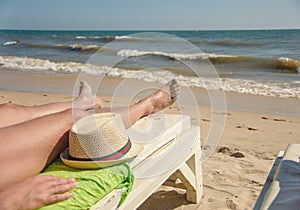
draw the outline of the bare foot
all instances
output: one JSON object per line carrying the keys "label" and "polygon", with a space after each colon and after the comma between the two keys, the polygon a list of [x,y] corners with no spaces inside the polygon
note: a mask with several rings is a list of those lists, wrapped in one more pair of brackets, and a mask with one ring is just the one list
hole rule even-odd
{"label": "bare foot", "polygon": [[97,97],[92,94],[92,90],[90,86],[85,81],[81,81],[80,84],[79,90],[79,94],[77,98],[73,101],[73,108],[87,110],[92,109],[101,108],[101,105],[102,101]]}
{"label": "bare foot", "polygon": [[159,111],[173,104],[176,100],[178,96],[180,91],[180,87],[176,80],[174,79],[173,79],[163,86],[158,90],[146,98],[140,101],[141,102],[146,102],[150,103],[149,115],[151,113],[153,113]]}
{"label": "bare foot", "polygon": [[71,178],[65,179],[53,176],[36,176],[27,179],[21,182],[19,182],[0,191],[0,198],[1,196],[0,205],[0,209],[18,210],[21,209],[23,210],[36,209],[44,206],[50,204],[65,200],[72,196],[71,192],[65,192],[76,187],[75,180]]}

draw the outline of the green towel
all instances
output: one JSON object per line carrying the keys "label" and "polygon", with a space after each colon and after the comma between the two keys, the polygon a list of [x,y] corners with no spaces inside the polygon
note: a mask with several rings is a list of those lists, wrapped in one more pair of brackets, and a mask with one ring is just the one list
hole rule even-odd
{"label": "green towel", "polygon": [[95,204],[106,195],[114,189],[119,189],[123,188],[127,189],[123,193],[119,205],[123,202],[129,193],[131,191],[134,179],[132,172],[127,162],[125,162],[118,165],[106,168],[101,169],[89,170],[85,170],[75,169],[64,165],[59,159],[46,168],[40,175],[51,175],[64,178],[75,178],[77,186],[76,188],[70,191],[73,195],[70,199],[54,204],[49,205],[42,208],[42,210],[65,209],[88,209]]}

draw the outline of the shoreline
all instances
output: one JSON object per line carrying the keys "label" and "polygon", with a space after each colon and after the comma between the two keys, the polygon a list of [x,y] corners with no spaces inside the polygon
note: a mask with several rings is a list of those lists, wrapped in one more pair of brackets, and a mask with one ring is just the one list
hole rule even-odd
{"label": "shoreline", "polygon": [[[238,111],[242,112],[274,114],[276,115],[300,117],[300,113],[298,109],[300,106],[300,99],[256,95],[222,91],[208,90],[201,88],[191,87],[193,88],[182,87],[181,102],[183,104],[190,104],[211,107],[211,101],[214,100],[214,108],[218,109],[222,109],[230,111]],[[25,72],[6,70],[1,69],[0,86],[0,91],[19,91],[24,92],[52,94],[73,95],[75,81],[76,81],[78,74],[60,74],[56,73],[45,74],[41,72]],[[120,97],[132,97],[143,89],[156,87],[157,88],[162,85],[152,82],[147,82],[136,79],[126,79],[118,77],[105,77],[101,82],[100,87],[97,78],[102,79],[100,76],[83,75],[81,78],[89,82],[94,90],[98,90],[97,95],[103,97],[109,96]],[[219,101],[218,97],[222,96],[225,93],[225,101]]]}
{"label": "shoreline", "polygon": [[[288,144],[299,142],[300,130],[300,116],[290,116],[279,111],[274,114],[276,108],[287,105],[285,108],[297,107],[292,99],[267,98],[258,96],[242,96],[242,94],[226,93],[229,108],[225,110],[214,110],[214,114],[222,114],[226,115],[225,127],[216,149],[209,159],[203,163],[203,175],[204,197],[198,205],[188,203],[185,199],[184,191],[162,186],[138,209],[146,210],[154,209],[158,206],[165,209],[183,209],[187,210],[202,209],[252,209],[267,177],[269,171],[278,152],[285,149]],[[3,75],[0,84],[0,103],[14,103],[26,105],[35,105],[58,101],[67,101],[72,99],[73,86],[75,77],[68,75],[64,77],[51,77],[47,75],[33,74]],[[192,123],[200,125],[201,131],[201,142],[202,146],[206,145],[206,139],[211,131],[213,114],[209,104],[209,99],[205,90],[197,89],[191,91],[196,94],[197,108],[191,99],[187,101],[184,88],[180,102],[162,111],[166,113],[177,114],[190,114]],[[135,91],[140,89],[145,82],[137,80],[126,80],[126,88],[121,88],[116,92],[113,87],[122,85],[124,81],[119,78],[106,78],[101,85],[101,96],[104,106],[122,106],[134,102],[131,97],[135,95]],[[233,103],[237,101],[241,108],[245,105],[251,106],[252,110],[244,111],[233,110],[240,108]],[[235,158],[230,155],[235,152],[241,152],[245,157]],[[258,104],[262,105],[261,114],[252,109]],[[194,114],[198,110],[200,114],[198,119]],[[139,98],[147,93],[138,93]],[[146,84],[154,87],[158,84]],[[113,97],[108,95],[114,93]],[[276,102],[280,101],[281,105]]]}

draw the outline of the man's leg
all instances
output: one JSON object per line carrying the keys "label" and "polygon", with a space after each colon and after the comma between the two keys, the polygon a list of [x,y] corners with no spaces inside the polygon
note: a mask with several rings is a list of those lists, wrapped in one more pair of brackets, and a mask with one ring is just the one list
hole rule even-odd
{"label": "man's leg", "polygon": [[24,122],[43,116],[63,111],[67,109],[71,109],[71,108],[87,110],[88,109],[100,108],[100,103],[101,103],[100,99],[94,96],[90,87],[86,82],[82,82],[79,91],[79,95],[74,101],[64,102],[52,103],[36,106],[26,106],[11,104],[4,104],[0,105],[0,128]]}
{"label": "man's leg", "polygon": [[67,139],[63,138],[71,127],[73,122],[72,111],[71,109],[65,111],[49,115],[8,127],[0,128],[0,167],[2,171],[0,174],[0,189],[11,184],[18,182],[35,175],[42,171],[48,161],[53,149],[62,150],[67,146]]}
{"label": "man's leg", "polygon": [[67,191],[77,186],[74,179],[67,179],[51,176],[36,176],[39,172],[43,170],[46,164],[57,158],[58,154],[66,148],[67,144],[66,134],[73,124],[73,120],[77,120],[87,115],[87,111],[79,110],[73,117],[73,110],[69,109],[62,112],[48,115],[15,125],[7,127],[0,128],[0,167],[3,173],[0,173],[0,209],[6,209],[10,210],[19,209],[34,209],[70,198],[73,195]]}
{"label": "man's leg", "polygon": [[178,94],[179,94],[180,88],[176,80],[172,80],[163,86],[154,93],[147,97],[141,100],[137,103],[131,106],[127,107],[112,107],[114,108],[109,107],[103,108],[96,110],[97,113],[112,112],[120,114],[124,124],[126,128],[131,127],[136,121],[142,117],[158,111],[163,109],[169,106],[174,103],[177,98]]}

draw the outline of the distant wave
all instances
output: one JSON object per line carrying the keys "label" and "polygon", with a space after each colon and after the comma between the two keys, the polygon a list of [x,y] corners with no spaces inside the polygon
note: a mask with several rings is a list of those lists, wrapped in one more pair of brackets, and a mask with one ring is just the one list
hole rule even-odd
{"label": "distant wave", "polygon": [[28,43],[16,41],[12,41],[14,42],[7,42],[2,45],[8,46],[11,45],[21,45],[30,48],[44,48],[66,50],[84,51],[96,51],[101,48],[100,46],[96,45],[87,45],[75,43],[76,44],[64,45],[65,44],[58,45],[36,44],[38,43]]}
{"label": "distant wave", "polygon": [[84,36],[76,36],[76,39],[86,39],[86,37]]}
{"label": "distant wave", "polygon": [[185,60],[189,59],[190,60],[203,59],[207,59],[215,57],[232,57],[234,56],[220,55],[219,55],[211,53],[204,53],[190,54],[172,53],[163,52],[157,51],[147,51],[129,50],[121,50],[117,52],[117,55],[124,57],[137,57],[149,55],[160,56],[170,57],[176,59],[181,60]]}
{"label": "distant wave", "polygon": [[226,46],[260,46],[264,45],[264,43],[252,42],[244,42],[240,41],[228,40],[219,40],[215,41],[210,41],[206,43],[217,45]]}
{"label": "distant wave", "polygon": [[96,45],[91,45],[77,44],[73,44],[71,45],[58,45],[54,46],[54,48],[63,49],[67,49],[79,51],[95,51],[101,48],[100,46]]}
{"label": "distant wave", "polygon": [[226,46],[241,47],[246,46],[244,47],[259,46],[263,46],[267,44],[263,42],[259,42],[243,41],[229,40],[215,40],[213,41],[205,39],[201,40],[191,39],[187,41],[189,41],[194,44],[204,44],[220,46]]}
{"label": "distant wave", "polygon": [[55,34],[51,36],[53,39],[58,40],[66,40],[70,41],[83,40],[96,41],[100,39],[104,39],[103,38],[102,36],[79,36],[81,35],[73,36],[63,36],[55,35]]}
{"label": "distant wave", "polygon": [[4,46],[11,45],[15,45],[19,43],[19,41],[10,41],[6,42],[3,44]]}
{"label": "distant wave", "polygon": [[92,36],[84,36],[80,35],[72,36],[66,36],[52,35],[53,40],[54,39],[65,40],[74,40],[72,41],[81,40],[85,40],[94,41],[101,40],[106,41],[123,40],[140,40],[140,38],[133,37],[129,36],[113,36],[108,35],[104,36],[96,36],[98,35]]}
{"label": "distant wave", "polygon": [[23,71],[40,71],[44,72],[51,71],[67,73],[74,73],[82,71],[82,72],[93,75],[99,75],[103,74],[114,77],[133,78],[148,81],[164,83],[175,78],[183,85],[187,85],[191,87],[199,87],[208,89],[212,89],[228,91],[251,94],[268,96],[287,97],[296,98],[300,99],[300,94],[299,81],[296,81],[288,83],[283,83],[279,81],[261,81],[245,79],[220,78],[208,78],[183,75],[178,75],[169,71],[153,69],[141,70],[138,71],[119,68],[115,68],[104,66],[97,66],[89,64],[85,64],[72,62],[54,62],[47,60],[28,58],[5,56],[0,56],[0,68],[5,68]]}
{"label": "distant wave", "polygon": [[288,58],[280,57],[282,58],[261,58],[241,56],[225,55],[220,55],[212,53],[199,53],[193,54],[171,53],[155,51],[149,51],[127,50],[121,50],[117,52],[117,55],[124,57],[137,57],[150,55],[155,56],[160,56],[173,58],[179,60],[211,60],[212,64],[219,65],[228,65],[225,67],[229,68],[231,67],[238,68],[249,67],[253,68],[266,69],[270,69],[279,70],[278,73],[299,73],[300,69],[300,60]]}
{"label": "distant wave", "polygon": [[100,39],[108,41],[120,40],[131,41],[138,40],[142,40],[139,38],[128,36],[103,36],[105,37],[101,37]]}
{"label": "distant wave", "polygon": [[211,57],[209,58],[212,63],[216,65],[220,64],[222,65],[227,64],[228,69],[229,68],[247,68],[265,70],[272,70],[278,73],[288,73],[295,74],[299,73],[300,69],[300,60],[299,60],[288,58],[280,57],[282,58],[265,58],[247,57],[243,56],[227,57],[217,56],[215,57]]}
{"label": "distant wave", "polygon": [[[74,40],[72,41],[79,40],[84,40],[95,41],[100,40],[109,42],[112,41],[116,40],[133,41],[140,41],[161,42],[181,42],[181,40],[179,39],[173,39],[175,40],[169,39],[164,39],[156,37],[143,37],[136,37],[128,35],[119,36],[115,35],[110,35],[100,36],[94,35],[96,36],[85,36],[81,35],[71,36],[64,36],[52,35],[52,38],[64,40]],[[191,40],[193,39],[187,41],[194,43],[200,43],[213,45],[226,46],[261,46],[265,45],[265,43],[259,42],[253,42],[230,40],[213,40],[215,41],[207,40]]]}

